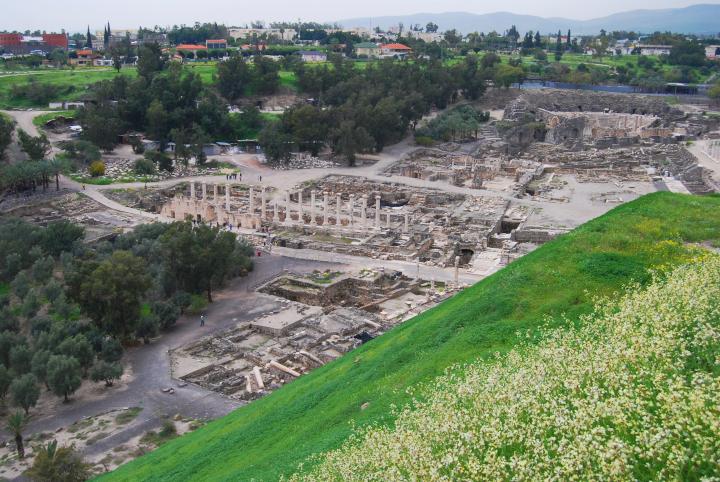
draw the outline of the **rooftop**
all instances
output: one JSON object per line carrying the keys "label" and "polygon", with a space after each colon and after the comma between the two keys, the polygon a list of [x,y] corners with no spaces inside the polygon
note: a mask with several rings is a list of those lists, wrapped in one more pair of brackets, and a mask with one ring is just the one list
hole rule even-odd
{"label": "rooftop", "polygon": [[357,48],[379,48],[377,44],[370,42],[360,42],[362,43],[355,44],[354,47]]}
{"label": "rooftop", "polygon": [[180,44],[176,46],[176,50],[205,50],[206,46],[202,45],[184,44]]}
{"label": "rooftop", "polygon": [[411,48],[405,45],[398,43],[391,43],[389,44],[384,44],[383,43],[382,48],[386,49],[395,50],[408,50],[406,51],[412,50]]}

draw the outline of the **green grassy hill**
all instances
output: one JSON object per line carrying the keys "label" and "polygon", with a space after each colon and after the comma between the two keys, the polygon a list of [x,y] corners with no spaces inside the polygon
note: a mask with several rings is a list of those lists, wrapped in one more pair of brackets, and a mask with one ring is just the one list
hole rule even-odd
{"label": "green grassy hill", "polygon": [[338,448],[352,432],[352,422],[359,426],[373,423],[392,424],[391,408],[412,400],[406,389],[437,378],[448,366],[490,357],[496,352],[507,352],[519,343],[518,330],[535,329],[544,323],[545,317],[566,314],[571,321],[591,311],[593,295],[610,295],[630,280],[648,282],[647,268],[667,269],[692,259],[698,249],[692,244],[707,242],[720,247],[720,197],[696,197],[657,192],[621,206],[607,214],[542,247],[481,282],[344,357],[301,378],[274,393],[126,465],[103,477],[108,480],[272,480],[293,472],[309,455]]}
{"label": "green grassy hill", "polygon": [[291,481],[341,480],[346,481],[401,480],[715,480],[720,474],[720,424],[716,423],[720,412],[720,372],[717,361],[720,354],[720,257],[706,250],[697,260],[655,278],[649,286],[641,288],[630,285],[622,297],[599,301],[594,313],[583,317],[577,330],[564,327],[541,331],[540,336],[497,359],[456,367],[422,390],[423,399],[408,405],[396,419],[393,427],[374,427],[355,434],[340,449],[323,454],[323,462],[308,472],[299,471]]}

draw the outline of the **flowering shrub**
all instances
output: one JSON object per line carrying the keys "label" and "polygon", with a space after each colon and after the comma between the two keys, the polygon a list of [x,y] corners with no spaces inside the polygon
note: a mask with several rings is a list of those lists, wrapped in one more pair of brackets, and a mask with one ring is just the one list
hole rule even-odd
{"label": "flowering shrub", "polygon": [[480,362],[450,370],[430,386],[412,405],[401,410],[393,428],[378,426],[356,432],[341,448],[319,457],[311,467],[293,476],[293,480],[705,480],[720,478],[720,278],[720,257],[712,255],[670,272],[664,279],[657,277],[644,289],[634,285],[618,302],[598,302],[593,313],[584,317],[578,329],[545,329],[538,342],[528,342],[491,362]]}
{"label": "flowering shrub", "polygon": [[103,176],[105,173],[105,164],[101,161],[95,161],[90,164],[90,165],[88,169],[89,172],[92,177],[96,177]]}

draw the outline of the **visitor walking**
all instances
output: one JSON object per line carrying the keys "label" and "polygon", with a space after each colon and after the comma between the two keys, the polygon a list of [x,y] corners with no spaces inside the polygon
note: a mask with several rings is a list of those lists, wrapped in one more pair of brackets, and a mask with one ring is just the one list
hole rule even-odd
{"label": "visitor walking", "polygon": [[203,327],[205,326],[205,315],[203,314],[201,314],[200,319],[200,326]]}

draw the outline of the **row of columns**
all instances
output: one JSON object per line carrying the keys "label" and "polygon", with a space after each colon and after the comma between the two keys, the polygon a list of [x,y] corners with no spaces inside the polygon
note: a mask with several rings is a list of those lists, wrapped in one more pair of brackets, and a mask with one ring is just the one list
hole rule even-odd
{"label": "row of columns", "polygon": [[[225,184],[225,205],[227,210],[229,210],[230,192],[231,187],[230,184]],[[205,182],[201,182],[201,200],[208,200],[207,189],[207,185]],[[190,182],[190,198],[194,200],[196,197],[196,187],[194,182]],[[218,184],[213,184],[213,200],[217,202],[219,193]]]}
{"label": "row of columns", "polygon": [[[305,208],[303,197],[303,191],[297,191],[298,199],[296,203],[291,201],[291,193],[286,191],[281,202],[276,198],[273,202],[273,213],[272,220],[276,223],[280,221],[281,204],[284,204],[285,218],[285,224],[291,224],[293,211],[297,213],[297,222],[304,224]],[[337,193],[335,197],[335,226],[342,226],[343,215],[347,218],[350,226],[356,226],[356,195],[351,194],[344,210],[341,194]],[[323,192],[322,213],[323,225],[328,226],[330,222],[331,209],[330,204],[330,196],[329,192]],[[315,191],[310,192],[310,209],[309,213],[311,226],[317,225],[317,196]],[[361,196],[359,223],[362,227],[368,227],[367,209],[368,205],[368,196]],[[381,229],[381,221],[380,196],[375,196],[375,219],[374,228]],[[267,215],[267,201],[265,187],[261,189],[261,216],[264,220]],[[249,193],[249,210],[250,214],[255,214],[254,189],[251,185]],[[403,228],[406,233],[409,229],[409,214],[404,212],[404,221]],[[386,212],[385,217],[386,226],[391,227],[391,214]]]}
{"label": "row of columns", "polygon": [[[291,193],[287,190],[284,194],[285,220],[286,225],[292,223],[293,204],[296,204],[295,210],[298,216],[298,222],[304,224],[304,214],[303,191],[298,191],[298,203],[291,202]],[[355,194],[350,194],[345,211],[350,226],[356,226],[356,198]],[[328,227],[330,220],[330,196],[329,192],[323,192],[323,204],[322,211],[323,225]],[[343,204],[340,193],[335,193],[335,226],[342,226],[343,210]],[[362,227],[369,227],[367,218],[368,196],[362,194],[361,198],[359,222]],[[316,192],[311,190],[310,203],[310,226],[318,225],[316,211],[317,205]],[[382,229],[381,216],[381,196],[375,195],[375,208],[374,229]],[[266,189],[263,185],[260,192],[260,201],[261,219],[266,219],[267,215],[268,202]],[[249,201],[248,212],[254,215],[256,211],[254,186],[249,187]],[[272,221],[276,223],[280,221],[280,210],[279,201],[275,199],[273,205],[273,212]],[[224,197],[225,210],[230,211],[230,184],[225,184]],[[403,232],[409,232],[409,213],[403,213]],[[208,200],[207,185],[204,181],[201,185],[201,200]],[[196,199],[196,189],[195,182],[190,183],[190,199]],[[216,203],[219,198],[218,184],[213,184],[213,199]],[[391,212],[386,212],[385,217],[385,226],[389,228],[391,224]]]}

